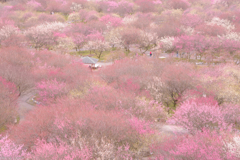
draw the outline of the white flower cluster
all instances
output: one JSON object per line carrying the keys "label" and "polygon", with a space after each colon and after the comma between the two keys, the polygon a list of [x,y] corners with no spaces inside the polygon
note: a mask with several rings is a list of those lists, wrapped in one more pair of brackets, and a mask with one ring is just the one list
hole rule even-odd
{"label": "white flower cluster", "polygon": [[144,43],[146,45],[148,45],[150,43],[155,43],[157,39],[158,38],[157,33],[146,32],[141,30],[140,33],[141,39],[143,44]]}
{"label": "white flower cluster", "polygon": [[162,49],[166,51],[166,50],[170,50],[174,47],[174,43],[175,39],[174,37],[163,37],[160,39],[161,47]]}
{"label": "white flower cluster", "polygon": [[80,11],[81,8],[82,10],[82,6],[83,5],[79,4],[73,2],[71,7],[69,8],[73,11],[76,12]]}
{"label": "white flower cluster", "polygon": [[18,29],[15,27],[11,25],[6,25],[8,26],[3,26],[0,30],[0,40],[3,40],[11,36],[12,35],[17,34],[18,33]]}
{"label": "white flower cluster", "polygon": [[160,49],[160,47],[158,44],[156,47],[155,43],[156,45],[158,41],[158,37],[156,33],[150,32],[146,32],[141,30],[140,33],[140,44],[139,42],[140,48],[147,48],[151,49],[156,50]]}
{"label": "white flower cluster", "polygon": [[74,23],[82,21],[81,20],[80,14],[78,12],[75,12],[71,13],[68,17],[68,22],[73,22]]}
{"label": "white flower cluster", "polygon": [[120,47],[120,46],[122,43],[122,41],[120,31],[119,29],[113,29],[111,30],[105,34],[105,38],[108,43],[109,41],[109,43],[111,46]]}
{"label": "white flower cluster", "polygon": [[239,159],[240,157],[240,137],[239,136],[235,136],[234,138],[233,136],[233,141],[229,143],[226,144],[228,145],[226,145],[228,149],[229,149],[231,153],[235,154],[235,157],[236,155]]}
{"label": "white flower cluster", "polygon": [[48,46],[54,43],[54,32],[58,32],[63,30],[67,25],[66,23],[56,22],[52,22],[50,23],[46,23],[39,25],[35,27],[32,27],[27,30],[24,32],[25,36],[29,38],[32,42],[31,42],[34,47],[36,48],[40,48],[44,46]]}
{"label": "white flower cluster", "polygon": [[55,31],[60,31],[64,29],[67,25],[67,24],[60,22],[53,22],[49,23],[46,23],[39,25],[35,27],[32,27],[25,32],[26,35],[32,34],[35,35],[41,34],[43,35],[51,33]]}
{"label": "white flower cluster", "polygon": [[113,143],[109,143],[108,139],[106,137],[102,137],[100,140],[96,139],[95,141],[95,145],[98,155],[96,156],[101,157],[98,159],[114,159],[114,145]]}
{"label": "white flower cluster", "polygon": [[220,36],[220,34],[218,37],[223,39],[227,39],[236,41],[240,41],[240,34],[236,32],[231,31],[236,28],[235,27],[229,20],[221,19],[219,17],[215,17],[211,20],[212,21],[206,24],[211,25],[218,25],[223,27],[227,29],[228,30],[227,34],[223,35]]}
{"label": "white flower cluster", "polygon": [[236,32],[230,32],[225,35],[219,36],[218,35],[219,38],[232,40],[236,41],[240,41],[240,34]]}
{"label": "white flower cluster", "polygon": [[228,30],[233,30],[235,27],[229,20],[221,19],[218,17],[214,17],[211,21],[211,22],[206,23],[209,25],[216,25],[221,26],[227,29]]}
{"label": "white flower cluster", "polygon": [[153,77],[153,81],[150,82],[152,83],[149,83],[147,87],[150,91],[152,95],[153,95],[155,99],[160,101],[162,96],[161,89],[163,86],[164,85],[160,77]]}
{"label": "white flower cluster", "polygon": [[132,16],[126,16],[122,19],[122,23],[125,24],[130,24],[135,22],[135,20],[136,22],[138,18],[136,16],[130,15]]}
{"label": "white flower cluster", "polygon": [[188,35],[193,35],[194,31],[195,31],[194,28],[190,27],[187,27],[181,26],[181,29]]}

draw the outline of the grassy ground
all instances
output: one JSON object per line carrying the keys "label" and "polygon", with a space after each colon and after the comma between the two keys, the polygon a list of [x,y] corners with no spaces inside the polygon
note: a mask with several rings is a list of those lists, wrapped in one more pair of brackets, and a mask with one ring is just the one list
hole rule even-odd
{"label": "grassy ground", "polygon": [[[94,52],[91,52],[87,50],[83,51],[74,51],[70,52],[71,55],[88,56],[95,58],[99,59],[100,62],[101,61],[105,62],[110,60],[114,57],[114,53],[116,55],[118,53],[123,53],[126,55],[124,56],[130,57],[136,54],[134,53],[136,52],[127,52],[123,50],[114,48],[108,51],[103,52],[100,58],[100,59],[98,58]],[[204,65],[208,65],[207,64],[206,60],[202,60],[193,58],[191,59],[185,58],[181,58],[173,57],[174,61],[179,62],[188,62],[193,63],[195,64],[200,62],[204,64]],[[222,63],[216,60],[214,60],[214,61],[210,63],[213,64],[217,64]],[[162,59],[160,60],[164,61],[167,59]]]}
{"label": "grassy ground", "polygon": [[[76,55],[85,56],[89,56],[95,58],[97,58],[98,60],[98,58],[94,52],[89,53],[91,52],[87,50],[86,51],[82,51],[70,52],[71,55]],[[109,55],[111,55],[112,51],[106,51],[104,52],[103,52],[99,60],[100,61],[106,61],[107,60]]]}
{"label": "grassy ground", "polygon": [[3,127],[0,127],[0,133],[4,132],[7,128],[5,126],[1,126]]}

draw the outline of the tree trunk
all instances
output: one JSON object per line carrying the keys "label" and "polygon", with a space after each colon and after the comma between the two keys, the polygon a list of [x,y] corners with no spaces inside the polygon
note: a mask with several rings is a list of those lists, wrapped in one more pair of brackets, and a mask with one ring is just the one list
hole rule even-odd
{"label": "tree trunk", "polygon": [[100,60],[102,53],[103,52],[99,52],[99,55],[97,56]]}
{"label": "tree trunk", "polygon": [[18,97],[22,96],[21,95],[21,90],[20,86],[18,86],[18,90],[19,92]]}

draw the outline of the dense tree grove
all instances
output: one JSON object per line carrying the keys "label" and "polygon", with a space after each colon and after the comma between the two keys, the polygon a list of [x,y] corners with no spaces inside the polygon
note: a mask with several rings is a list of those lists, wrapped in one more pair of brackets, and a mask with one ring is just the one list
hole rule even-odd
{"label": "dense tree grove", "polygon": [[[131,160],[152,159],[163,160],[167,159],[176,160],[210,159],[217,160],[236,160],[240,159],[240,56],[240,2],[235,0],[82,0],[0,0],[0,159],[19,160],[51,160]],[[83,60],[87,56],[91,58],[88,63]]]}

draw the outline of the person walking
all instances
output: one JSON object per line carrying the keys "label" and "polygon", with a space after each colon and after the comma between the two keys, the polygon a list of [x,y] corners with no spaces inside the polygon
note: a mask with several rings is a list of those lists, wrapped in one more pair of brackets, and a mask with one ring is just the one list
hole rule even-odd
{"label": "person walking", "polygon": [[152,52],[150,52],[150,58],[152,56]]}

